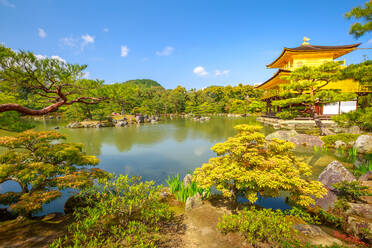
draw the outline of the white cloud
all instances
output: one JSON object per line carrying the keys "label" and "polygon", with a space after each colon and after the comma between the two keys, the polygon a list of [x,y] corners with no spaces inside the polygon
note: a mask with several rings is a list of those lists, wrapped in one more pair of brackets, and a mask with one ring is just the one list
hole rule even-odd
{"label": "white cloud", "polygon": [[0,4],[1,4],[7,7],[15,8],[17,6],[11,3],[7,0],[0,0]]}
{"label": "white cloud", "polygon": [[103,31],[105,32],[109,32],[109,29],[108,28],[104,28]]}
{"label": "white cloud", "polygon": [[197,75],[198,76],[204,76],[208,75],[208,73],[205,69],[205,68],[201,66],[198,66],[194,68],[193,73]]}
{"label": "white cloud", "polygon": [[127,56],[129,52],[129,48],[127,46],[123,45],[121,47],[121,55],[122,57],[126,57]]}
{"label": "white cloud", "polygon": [[95,39],[95,37],[91,36],[88,34],[84,35],[82,35],[81,38],[83,40],[81,44],[82,47],[84,47],[88,44],[90,43],[94,43]]}
{"label": "white cloud", "polygon": [[174,48],[170,46],[166,46],[162,51],[158,51],[157,50],[156,55],[161,56],[168,56],[172,54],[174,50]]}
{"label": "white cloud", "polygon": [[35,57],[40,60],[41,59],[45,59],[46,57],[46,56],[38,54],[35,54]]}
{"label": "white cloud", "polygon": [[372,44],[372,39],[371,39],[369,40],[368,40],[366,44]]}
{"label": "white cloud", "polygon": [[38,28],[38,33],[39,37],[44,38],[47,36],[47,35],[44,29],[40,28]]}
{"label": "white cloud", "polygon": [[215,76],[226,75],[228,75],[230,72],[230,70],[225,70],[221,71],[219,70],[215,70]]}
{"label": "white cloud", "polygon": [[66,46],[72,47],[76,47],[77,45],[78,39],[76,39],[72,37],[65,37],[61,39],[61,43]]}
{"label": "white cloud", "polygon": [[[54,55],[49,58],[54,59],[55,59],[61,62],[66,63],[67,63],[66,60],[62,59],[60,56]],[[45,59],[49,57],[45,55],[36,54],[35,57],[40,60],[43,59]]]}
{"label": "white cloud", "polygon": [[60,57],[56,55],[50,57],[53,59],[55,59],[61,62],[66,63],[67,63],[66,60],[65,60]]}

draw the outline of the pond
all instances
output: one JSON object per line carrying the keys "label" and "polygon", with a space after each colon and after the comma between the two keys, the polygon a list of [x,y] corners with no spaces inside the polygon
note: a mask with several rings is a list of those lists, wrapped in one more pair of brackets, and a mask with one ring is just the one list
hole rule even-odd
{"label": "pond", "polygon": [[[84,144],[85,150],[88,154],[96,155],[101,161],[98,167],[112,173],[118,174],[128,174],[132,176],[140,176],[145,180],[152,180],[159,184],[166,184],[165,179],[178,173],[183,177],[188,169],[193,170],[206,162],[216,154],[209,149],[217,142],[222,142],[236,133],[233,127],[238,124],[259,124],[254,117],[212,117],[211,121],[201,122],[181,118],[165,119],[156,124],[144,124],[118,128],[91,128],[71,129],[65,128],[66,123],[50,120],[36,123],[36,130],[53,130],[57,125],[61,128],[57,130],[67,136],[66,142],[75,142]],[[297,156],[301,157],[312,166],[315,179],[327,165],[336,158],[331,154],[314,154],[313,148],[298,147],[295,152]],[[46,205],[40,215],[52,212],[63,212],[64,201],[74,192],[66,190],[62,197]],[[283,196],[275,198],[261,198],[257,204],[265,207],[285,209],[290,207],[285,201],[285,193]],[[0,185],[0,192],[15,191],[18,186],[11,181]],[[262,130],[266,135],[276,130],[267,125]],[[6,134],[0,132],[0,136]],[[243,203],[245,199],[240,199]]]}

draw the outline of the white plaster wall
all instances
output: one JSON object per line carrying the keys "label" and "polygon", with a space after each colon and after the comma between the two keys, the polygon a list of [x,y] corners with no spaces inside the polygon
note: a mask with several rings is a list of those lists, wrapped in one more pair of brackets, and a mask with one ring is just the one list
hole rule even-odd
{"label": "white plaster wall", "polygon": [[356,110],[357,108],[357,101],[344,101],[346,102],[341,102],[340,112],[343,113],[345,113]]}

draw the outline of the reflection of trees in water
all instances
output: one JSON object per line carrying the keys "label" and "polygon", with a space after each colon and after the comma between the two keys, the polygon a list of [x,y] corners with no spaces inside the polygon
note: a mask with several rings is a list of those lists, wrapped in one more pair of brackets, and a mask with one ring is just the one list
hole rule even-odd
{"label": "reflection of trees in water", "polygon": [[84,151],[85,151],[89,154],[99,156],[97,155],[101,155],[101,150],[102,144],[106,136],[105,131],[106,130],[100,129],[86,128],[82,128],[80,129],[62,129],[60,133],[64,133],[67,137],[67,142],[82,143],[84,146]]}

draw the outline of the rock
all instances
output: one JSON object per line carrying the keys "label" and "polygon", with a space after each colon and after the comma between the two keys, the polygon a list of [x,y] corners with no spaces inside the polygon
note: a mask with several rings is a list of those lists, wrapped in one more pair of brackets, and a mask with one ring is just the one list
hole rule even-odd
{"label": "rock", "polygon": [[123,120],[119,121],[116,125],[115,123],[115,127],[123,127],[129,124],[128,123],[127,121],[121,121]]}
{"label": "rock", "polygon": [[136,119],[137,123],[144,123],[145,119],[145,117],[143,116],[136,116]]}
{"label": "rock", "polygon": [[357,179],[360,181],[372,181],[372,171],[368,171],[368,172],[362,175]]}
{"label": "rock", "polygon": [[163,200],[170,196],[169,192],[168,192],[165,190],[164,190],[159,193],[160,199],[161,200]]}
{"label": "rock", "polygon": [[82,126],[83,125],[79,122],[72,122],[74,123],[70,123],[66,126],[69,128],[81,128]]}
{"label": "rock", "polygon": [[371,219],[372,219],[372,206],[371,204],[355,203],[349,203],[347,204],[351,207],[345,212],[349,215],[356,215],[364,218]]}
{"label": "rock", "polygon": [[361,130],[359,126],[353,126],[349,128],[347,132],[347,133],[354,134],[360,134],[361,132]]}
{"label": "rock", "polygon": [[[365,219],[354,216],[349,216],[347,220],[347,226],[346,230],[347,232],[360,237],[365,237],[365,230],[372,230],[372,222]],[[369,239],[369,242],[371,242],[371,239]]]}
{"label": "rock", "polygon": [[99,128],[104,127],[101,123],[97,123],[95,126],[95,128]]}
{"label": "rock", "polygon": [[333,184],[345,181],[352,182],[350,181],[355,181],[356,179],[353,174],[348,171],[341,163],[335,160],[336,161],[331,162],[318,177],[318,181],[322,182],[325,186],[334,191],[334,187],[331,185]]}
{"label": "rock", "polygon": [[42,218],[42,221],[50,221],[56,218],[63,216],[65,214],[58,212],[54,212],[56,213],[50,213],[46,215]]}
{"label": "rock", "polygon": [[342,242],[326,233],[319,227],[314,225],[302,224],[297,224],[292,226],[293,228],[297,230],[303,234],[308,238],[309,238],[309,242],[314,245],[321,245],[325,246],[332,245],[335,243],[340,244],[342,244]]}
{"label": "rock", "polygon": [[59,126],[57,126],[54,128],[55,130],[59,129]]}
{"label": "rock", "polygon": [[358,137],[354,145],[354,149],[355,147],[358,153],[372,153],[372,136],[370,135],[362,135]]}
{"label": "rock", "polygon": [[108,122],[113,122],[114,119],[110,116],[107,117]]}
{"label": "rock", "polygon": [[329,164],[319,176],[318,181],[322,182],[322,183],[327,189],[328,190],[327,195],[322,198],[319,198],[315,199],[316,203],[316,205],[326,210],[328,210],[334,203],[337,199],[336,191],[332,185],[343,181],[353,181],[357,179],[338,161],[334,161]]}
{"label": "rock", "polygon": [[346,147],[346,143],[340,140],[337,140],[334,144],[335,148],[337,149],[342,147]]}
{"label": "rock", "polygon": [[314,147],[312,146],[317,146],[319,147],[323,145],[324,143],[318,136],[314,136],[305,134],[297,134],[296,136],[292,137],[289,138],[288,141],[293,143],[296,145],[304,145]]}
{"label": "rock", "polygon": [[190,197],[187,198],[185,206],[185,210],[187,211],[198,207],[202,205],[202,200],[200,194],[197,192],[194,196]]}
{"label": "rock", "polygon": [[191,184],[192,180],[192,175],[190,174],[186,174],[186,175],[183,180],[184,186],[188,186],[186,185]]}
{"label": "rock", "polygon": [[294,130],[290,130],[288,131],[277,131],[270,134],[266,136],[265,140],[270,140],[277,139],[284,140],[288,141],[289,139],[290,138],[295,136],[299,134]]}
{"label": "rock", "polygon": [[157,123],[157,122],[154,118],[153,120],[152,118],[151,123]]}

